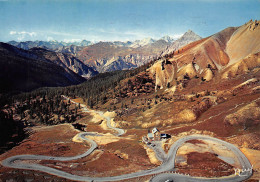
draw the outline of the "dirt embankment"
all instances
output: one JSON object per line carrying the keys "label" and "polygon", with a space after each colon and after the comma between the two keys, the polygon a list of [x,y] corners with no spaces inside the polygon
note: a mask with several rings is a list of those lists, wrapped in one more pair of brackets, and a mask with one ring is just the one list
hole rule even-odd
{"label": "dirt embankment", "polygon": [[[73,136],[74,136],[79,132],[70,125],[68,124],[60,124],[62,125],[48,126],[39,126],[34,128],[34,133],[27,139],[23,141],[20,145],[15,147],[9,151],[5,153],[0,156],[0,161],[6,158],[17,155],[27,154],[31,154],[53,156],[73,156],[81,154],[89,148],[86,143],[76,143],[72,141]],[[25,181],[30,180],[43,181],[62,180],[61,178],[50,175],[40,172],[22,170],[0,167],[0,174],[3,174],[0,179],[4,181],[6,180],[15,181]],[[34,162],[40,162],[39,160]]]}
{"label": "dirt embankment", "polygon": [[49,126],[45,126],[35,127],[34,129],[34,133],[27,139],[23,141],[20,145],[15,147],[11,150],[5,154],[1,155],[0,160],[1,160],[10,156],[24,154],[29,154],[48,155],[52,154],[54,156],[73,156],[79,154],[88,149],[88,147],[84,144],[76,143],[72,141],[72,139],[79,131],[75,130],[71,125],[67,124],[60,124],[62,125]]}
{"label": "dirt embankment", "polygon": [[233,113],[226,116],[224,122],[229,124],[232,125],[241,125],[245,127],[245,128],[255,126],[253,125],[258,125],[260,122],[260,100],[251,103],[243,107],[237,111]]}
{"label": "dirt embankment", "polygon": [[233,167],[241,168],[241,167],[237,158],[236,155],[221,144],[208,140],[193,140],[187,142],[179,148],[177,153],[176,164],[179,172],[183,173],[187,173],[194,176],[213,177],[227,176],[234,174]]}
{"label": "dirt embankment", "polygon": [[240,150],[242,151],[249,160],[250,162],[253,166],[254,173],[253,174],[252,179],[254,180],[258,180],[259,182],[260,178],[260,152],[259,150],[255,150],[247,148],[241,148]]}
{"label": "dirt embankment", "polygon": [[207,177],[215,177],[228,176],[234,174],[234,171],[232,165],[230,165],[222,160],[216,157],[216,155],[208,152],[202,153],[194,152],[190,152],[192,153],[187,154],[187,165],[185,166],[177,164],[176,167],[178,168],[177,172],[185,174],[188,174],[192,176]]}
{"label": "dirt embankment", "polygon": [[260,127],[256,128],[256,132],[254,132],[242,135],[232,137],[227,140],[229,142],[234,144],[238,146],[239,148],[245,155],[253,166],[253,168],[254,172],[252,177],[251,178],[252,180],[256,180],[259,181],[260,179],[260,142],[259,144],[260,138],[259,128]]}

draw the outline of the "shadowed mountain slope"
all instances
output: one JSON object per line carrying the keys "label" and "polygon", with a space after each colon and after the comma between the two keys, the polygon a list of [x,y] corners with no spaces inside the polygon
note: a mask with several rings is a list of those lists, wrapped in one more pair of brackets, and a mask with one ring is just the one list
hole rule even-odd
{"label": "shadowed mountain slope", "polygon": [[69,69],[81,76],[85,78],[89,78],[94,76],[98,74],[98,72],[91,68],[92,67],[87,66],[78,59],[72,55],[58,52],[49,51],[45,49],[39,48],[33,48],[29,50],[30,52],[46,59],[66,69],[68,68]]}
{"label": "shadowed mountain slope", "polygon": [[20,49],[5,43],[0,43],[0,77],[1,93],[10,92],[28,91],[34,89],[41,87],[46,87],[66,86],[74,84],[78,84],[86,80],[69,69],[62,67],[35,54],[31,52]]}

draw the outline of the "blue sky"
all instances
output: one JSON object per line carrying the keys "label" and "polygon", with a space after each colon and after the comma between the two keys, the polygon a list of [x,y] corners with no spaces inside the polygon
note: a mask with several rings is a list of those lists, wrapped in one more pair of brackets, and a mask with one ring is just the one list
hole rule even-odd
{"label": "blue sky", "polygon": [[133,40],[151,37],[156,39],[166,35],[178,37],[189,29],[204,37],[208,36],[230,26],[239,26],[252,19],[260,19],[260,0],[162,0],[0,0],[0,41],[7,41],[14,40],[18,41],[35,40],[52,40],[65,41],[80,40],[84,39],[94,41]]}

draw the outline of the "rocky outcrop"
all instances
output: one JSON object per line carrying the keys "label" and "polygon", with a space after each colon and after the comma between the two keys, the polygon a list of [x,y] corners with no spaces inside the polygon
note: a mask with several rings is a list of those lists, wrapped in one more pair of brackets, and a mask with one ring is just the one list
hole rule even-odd
{"label": "rocky outcrop", "polygon": [[260,52],[257,52],[259,53],[249,55],[243,59],[231,65],[225,69],[224,69],[222,74],[222,78],[232,78],[236,76],[241,74],[245,74],[249,72],[255,68],[260,67]]}
{"label": "rocky outcrop", "polygon": [[260,103],[259,101],[257,102],[253,102],[243,107],[237,111],[233,113],[226,116],[224,121],[226,124],[235,125],[241,125],[245,127],[245,128],[250,127],[251,127],[260,123]]}
{"label": "rocky outcrop", "polygon": [[81,46],[71,45],[69,46],[64,46],[60,47],[54,51],[57,52],[69,54],[73,54],[71,55],[76,56],[78,55],[76,54],[84,48]]}
{"label": "rocky outcrop", "polygon": [[106,58],[100,59],[95,61],[95,65],[96,70],[103,73],[104,72],[108,72],[118,70],[127,70],[131,69],[136,68],[143,65],[147,63],[154,58],[152,57],[154,56],[148,56],[140,54],[128,54],[130,55],[123,56],[119,56],[115,57],[115,56],[109,59],[104,59]]}
{"label": "rocky outcrop", "polygon": [[81,76],[85,78],[90,78],[98,74],[98,72],[93,69],[94,68],[89,67],[83,63],[78,59],[75,57],[74,56],[61,53],[57,53],[57,56],[58,58],[63,64],[61,64],[62,66],[64,63],[65,67],[66,67],[70,69]]}
{"label": "rocky outcrop", "polygon": [[208,98],[203,98],[201,102],[197,103],[196,105],[192,107],[192,111],[193,111],[197,118],[203,113],[208,110],[211,106],[215,104],[213,100],[214,99]]}
{"label": "rocky outcrop", "polygon": [[155,76],[156,90],[160,89],[175,88],[179,90],[184,88],[190,80],[199,78],[203,82],[208,82],[217,77],[228,79],[233,78],[239,75],[248,73],[256,68],[259,69],[260,63],[259,55],[260,47],[260,36],[259,21],[250,21],[244,25],[237,27],[231,27],[226,29],[207,38],[193,42],[174,51],[170,54],[165,54],[165,61],[169,62],[171,66],[164,67],[163,64],[164,59],[158,60],[148,71]]}
{"label": "rocky outcrop", "polygon": [[87,66],[78,59],[70,54],[60,53],[55,52],[40,48],[34,48],[29,50],[31,53],[43,58],[56,64],[66,69],[68,69],[85,78],[89,78],[97,74],[99,73],[93,69],[92,68]]}
{"label": "rocky outcrop", "polygon": [[162,60],[159,60],[150,68],[147,70],[151,73],[150,74],[154,75],[155,79],[155,90],[159,89],[168,88],[175,84],[175,79],[177,76],[176,64],[174,62],[170,62],[165,59],[160,59]]}

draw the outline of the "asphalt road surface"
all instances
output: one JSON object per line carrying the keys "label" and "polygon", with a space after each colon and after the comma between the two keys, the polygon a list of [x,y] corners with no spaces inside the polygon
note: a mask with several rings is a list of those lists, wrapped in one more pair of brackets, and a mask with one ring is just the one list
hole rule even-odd
{"label": "asphalt road surface", "polygon": [[[21,169],[35,170],[44,172],[61,177],[72,180],[79,181],[116,181],[129,179],[139,177],[150,175],[156,175],[150,181],[154,182],[177,181],[185,181],[189,182],[200,181],[206,182],[209,181],[224,182],[222,181],[231,182],[235,182],[242,181],[249,178],[252,174],[252,170],[244,170],[246,169],[251,169],[251,164],[242,152],[238,148],[231,144],[222,140],[214,138],[208,136],[198,135],[192,135],[184,137],[175,142],[171,147],[167,155],[160,149],[156,145],[154,150],[162,161],[162,165],[153,169],[139,171],[137,172],[123,175],[108,177],[91,177],[74,175],[60,170],[38,164],[28,163],[22,161],[25,160],[47,160],[64,161],[75,160],[90,155],[97,147],[96,142],[90,139],[86,138],[86,136],[91,135],[99,135],[95,133],[85,132],[79,133],[80,138],[90,143],[91,145],[90,149],[83,154],[71,157],[57,157],[38,155],[19,155],[10,157],[2,161],[2,165],[6,167]],[[205,139],[210,140],[221,143],[229,149],[234,152],[243,168],[244,169],[240,176],[236,175],[218,178],[202,178],[179,174],[169,173],[174,170],[175,159],[178,148],[184,143],[189,140],[193,140],[194,139]],[[119,136],[124,134],[124,130],[118,128],[112,127],[110,122],[111,118],[103,116],[103,112],[97,111],[91,111],[87,110],[86,106],[82,105],[86,112],[96,112],[102,116],[106,118],[108,127],[117,131]]]}
{"label": "asphalt road surface", "polygon": [[[104,116],[104,113],[101,111],[99,111],[89,110],[86,105],[82,104],[80,104],[80,107],[82,107],[82,111],[85,112],[93,112],[98,114],[102,117],[106,119],[107,123],[107,127],[116,131],[117,131],[117,136],[120,136],[124,134],[126,132],[122,129],[118,128],[112,126],[111,123],[111,118],[107,116]],[[62,98],[63,96],[66,100],[70,100],[72,103],[79,104],[77,103],[74,101],[73,101],[66,96],[62,95]]]}

